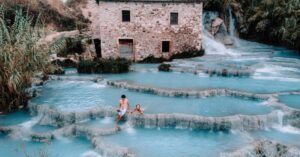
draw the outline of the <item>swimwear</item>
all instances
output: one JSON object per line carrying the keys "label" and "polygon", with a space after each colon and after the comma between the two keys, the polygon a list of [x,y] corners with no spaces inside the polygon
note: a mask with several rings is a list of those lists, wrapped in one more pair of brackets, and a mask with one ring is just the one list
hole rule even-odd
{"label": "swimwear", "polygon": [[125,115],[125,114],[127,110],[128,109],[119,109],[118,112],[119,116],[121,116]]}

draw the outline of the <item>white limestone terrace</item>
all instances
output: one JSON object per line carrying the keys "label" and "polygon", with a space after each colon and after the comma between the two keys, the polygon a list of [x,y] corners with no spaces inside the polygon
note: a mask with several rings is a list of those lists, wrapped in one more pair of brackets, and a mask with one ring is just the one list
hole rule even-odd
{"label": "white limestone terrace", "polygon": [[[267,114],[261,115],[238,115],[219,117],[213,117],[197,115],[192,115],[180,113],[175,113],[171,114],[167,113],[150,114],[136,115],[135,114],[127,116],[127,120],[134,126],[145,127],[161,127],[184,128],[198,129],[215,130],[228,130],[232,129],[245,130],[251,130],[264,129],[271,126],[275,124],[293,124],[297,126],[294,122],[300,119],[300,111],[296,109],[291,108],[279,102],[274,98],[270,98],[268,104],[277,109]],[[36,104],[30,104],[31,112],[35,115],[42,115],[40,122],[42,124],[48,124],[56,126],[64,126],[77,123],[78,122],[89,118],[102,117],[115,117],[117,113],[114,108],[108,107],[95,107],[91,109],[83,111],[71,112],[65,112],[52,107],[47,106],[43,106]],[[280,120],[280,116],[282,116]]]}
{"label": "white limestone terrace", "polygon": [[276,95],[276,93],[264,94],[260,94],[230,89],[222,88],[206,88],[208,89],[202,88],[187,88],[183,89],[175,88],[167,88],[150,85],[141,84],[126,80],[110,80],[112,81],[107,81],[107,84],[114,87],[123,88],[139,92],[143,92],[156,94],[165,96],[184,97],[190,97],[188,96],[194,97],[192,96],[199,97],[206,97],[218,95],[235,96],[248,97],[248,98],[265,100],[275,95]]}
{"label": "white limestone terrace", "polygon": [[300,156],[300,152],[299,149],[298,149],[293,146],[285,145],[279,142],[270,140],[260,140],[253,142],[253,143],[233,152],[225,153],[223,153],[219,156],[224,157],[232,157],[257,156],[258,154],[268,156],[278,156],[293,157]]}
{"label": "white limestone terrace", "polygon": [[[123,131],[131,127],[129,124],[125,124],[119,128],[104,129],[96,128],[88,128],[83,126],[77,125],[70,125],[63,127],[51,132],[45,133],[37,133],[31,132],[24,135],[21,127],[0,128],[0,132],[8,134],[15,136],[16,133],[20,134],[20,132],[24,136],[30,137],[31,140],[36,141],[42,141],[50,142],[57,138],[73,136],[86,136],[90,140],[93,145],[95,150],[102,155],[107,156],[121,157],[128,156],[136,156],[129,148],[109,143],[105,140],[104,141],[105,137],[110,135],[117,134],[121,131]],[[223,152],[219,155],[222,157],[241,157],[246,155],[251,156],[255,156],[255,154],[264,154],[268,156],[277,155],[283,155],[289,157],[299,156],[300,150],[292,145],[280,143],[279,141],[264,139],[257,140],[252,137],[248,137],[247,145],[237,150],[233,150],[232,152]]]}
{"label": "white limestone terrace", "polygon": [[[143,114],[143,115],[134,114],[126,116],[126,123],[119,128],[106,128],[86,126],[80,122],[88,119],[110,117],[115,117],[117,114],[114,108],[110,107],[95,107],[87,110],[67,112],[52,106],[43,105],[31,103],[29,107],[32,115],[39,116],[38,124],[43,125],[52,125],[60,128],[53,131],[43,133],[33,132],[29,130],[25,132],[23,127],[17,126],[1,127],[0,132],[16,136],[26,137],[34,141],[50,141],[61,136],[87,136],[93,144],[95,149],[98,153],[110,156],[136,156],[129,148],[107,143],[103,140],[105,136],[116,135],[130,127],[139,128],[167,128],[189,130],[209,130],[221,132],[225,132],[233,130],[248,131],[264,130],[267,128],[272,128],[274,125],[291,126],[299,127],[300,115],[300,111],[296,109],[287,106],[283,103],[279,102],[278,96],[284,94],[299,94],[300,91],[290,91],[276,92],[264,94],[260,94],[229,89],[215,88],[217,89],[180,89],[157,87],[140,84],[124,80],[115,80],[113,81],[107,81],[107,84],[116,88],[125,88],[137,92],[146,93],[150,93],[154,95],[161,95],[169,97],[211,97],[221,95],[237,97],[256,100],[264,100],[268,106],[275,108],[272,112],[261,115],[236,115],[219,117],[215,117],[176,113]],[[104,82],[103,78],[95,76],[51,76],[51,81],[65,81]],[[232,156],[248,154],[253,154],[254,148],[262,147],[267,152],[272,153],[273,143],[271,142],[270,147],[265,148],[265,144],[261,145],[259,142],[255,142],[243,149],[235,151],[231,153],[228,152],[220,154],[226,156]],[[280,144],[287,147],[290,156],[297,155],[298,149],[284,144]]]}
{"label": "white limestone terrace", "polygon": [[[65,112],[55,108],[56,107],[43,106],[36,104],[30,104],[31,113],[37,116],[32,124],[49,125],[57,126],[61,128],[48,132],[35,132],[28,129],[24,131],[24,127],[21,125],[16,126],[0,127],[0,133],[9,134],[13,136],[25,137],[35,141],[50,141],[60,137],[61,136],[87,136],[93,144],[95,150],[102,155],[113,156],[136,156],[129,148],[107,143],[102,139],[106,136],[117,134],[131,127],[138,128],[174,128],[198,130],[228,131],[233,130],[248,131],[263,130],[271,127],[275,125],[293,125],[297,127],[300,127],[297,123],[292,123],[300,119],[300,111],[289,107],[282,103],[277,98],[278,94],[270,94],[254,95],[247,93],[249,94],[240,94],[245,97],[249,96],[255,99],[264,99],[268,100],[268,104],[278,109],[266,115],[239,115],[220,117],[212,117],[184,114],[145,114],[141,115],[137,114],[128,115],[126,123],[119,128],[106,128],[86,126],[79,122],[84,120],[99,117],[115,117],[117,114],[113,108],[106,108],[96,107],[85,111],[69,112]],[[276,141],[263,140],[251,143],[244,148],[231,152],[221,153],[221,156],[227,157],[234,156],[232,157],[242,156],[250,154],[255,154],[257,149],[262,149],[267,154],[277,153],[273,149],[279,147],[284,149],[283,153],[287,156],[294,156],[299,155],[299,150],[293,146],[286,145]],[[288,94],[300,94],[294,91]],[[222,92],[217,92],[216,94],[225,94]],[[287,92],[279,94],[287,94]]]}

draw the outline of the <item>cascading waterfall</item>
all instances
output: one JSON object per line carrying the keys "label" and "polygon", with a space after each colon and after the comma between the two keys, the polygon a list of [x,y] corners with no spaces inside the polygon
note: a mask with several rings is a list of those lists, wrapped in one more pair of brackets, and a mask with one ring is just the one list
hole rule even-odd
{"label": "cascading waterfall", "polygon": [[215,39],[214,38],[208,31],[206,27],[206,25],[212,21],[212,19],[213,19],[219,16],[217,12],[207,11],[206,10],[203,14],[203,25],[202,23],[203,29],[203,45],[205,49],[207,55],[208,54],[213,54],[231,56],[239,56],[239,55],[235,53],[231,50],[227,48],[226,47],[223,43],[220,42]]}
{"label": "cascading waterfall", "polygon": [[278,111],[277,113],[278,123],[281,128],[283,125],[283,119],[284,113],[282,111]]}
{"label": "cascading waterfall", "polygon": [[236,35],[236,20],[233,18],[232,11],[231,7],[229,7],[229,34],[231,38],[234,42],[234,44],[237,48],[238,47],[240,46],[239,41],[239,40]]}

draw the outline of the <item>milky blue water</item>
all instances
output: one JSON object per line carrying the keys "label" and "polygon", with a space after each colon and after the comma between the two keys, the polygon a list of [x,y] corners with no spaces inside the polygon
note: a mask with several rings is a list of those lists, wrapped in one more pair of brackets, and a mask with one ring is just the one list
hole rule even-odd
{"label": "milky blue water", "polygon": [[224,88],[233,89],[252,92],[259,93],[267,93],[284,91],[291,90],[296,90],[300,89],[300,81],[288,81],[272,80],[272,81],[264,79],[260,79],[244,78],[243,79],[234,77],[214,77],[202,76],[191,74],[186,74],[182,75],[181,73],[167,72],[146,72],[142,73],[138,72],[132,72],[132,73],[116,75],[114,76],[106,76],[105,78],[114,80],[123,79],[133,81],[142,84],[152,85],[154,86],[172,88]]}
{"label": "milky blue water", "polygon": [[[87,119],[82,121],[77,124],[88,127],[101,128],[111,128],[115,127],[115,123],[116,117],[103,117],[105,118],[101,118]],[[121,121],[120,123],[122,123]]]}
{"label": "milky blue water", "polygon": [[36,142],[28,141],[24,141],[20,139],[13,139],[8,136],[0,135],[0,156],[3,157],[28,157],[26,156],[34,157],[39,157],[44,154],[48,157],[82,157],[86,154],[93,152],[93,148],[92,145],[87,139],[79,137],[77,138],[66,138],[64,139],[51,141],[50,143]]}
{"label": "milky blue water", "polygon": [[278,141],[288,145],[294,146],[298,148],[300,148],[300,130],[296,128],[289,126],[280,126],[273,128],[272,128],[266,131],[260,131],[252,132],[252,136],[261,139],[268,139]]}
{"label": "milky blue water", "polygon": [[171,157],[180,157],[184,156],[193,157],[213,157],[218,156],[220,152],[227,151],[232,151],[246,144],[251,141],[247,137],[243,137],[243,135],[236,133],[238,134],[219,132],[195,131],[172,129],[135,129],[131,128],[124,131],[120,133],[115,135],[107,136],[103,137],[105,141],[112,144],[116,144],[123,147],[128,147],[130,151],[140,157]]}
{"label": "milky blue water", "polygon": [[3,115],[0,115],[0,127],[3,126],[10,126],[14,125],[21,124],[32,119],[32,115],[31,117],[28,112],[23,110],[19,110],[21,111],[16,111],[16,112]]}
{"label": "milky blue water", "polygon": [[289,106],[297,109],[300,109],[300,95],[298,94],[299,95],[295,94],[291,94],[293,95],[281,95],[279,96],[279,100]]}
{"label": "milky blue water", "polygon": [[56,130],[57,128],[53,126],[47,125],[38,125],[38,124],[33,126],[32,125],[31,130],[35,132],[40,132],[42,133],[46,132],[50,132]]}
{"label": "milky blue water", "polygon": [[73,82],[75,81],[52,81],[44,86],[40,96],[32,100],[33,103],[50,105],[66,111],[70,111],[88,109],[97,106],[108,106],[117,107],[121,95],[126,94],[132,107],[139,103],[146,113],[182,113],[209,116],[226,116],[240,114],[255,115],[269,113],[272,109],[270,106],[264,105],[264,102],[234,97],[219,96],[204,98],[188,98],[166,97],[157,95],[135,92],[124,89],[112,88],[100,83],[95,83],[91,81]]}

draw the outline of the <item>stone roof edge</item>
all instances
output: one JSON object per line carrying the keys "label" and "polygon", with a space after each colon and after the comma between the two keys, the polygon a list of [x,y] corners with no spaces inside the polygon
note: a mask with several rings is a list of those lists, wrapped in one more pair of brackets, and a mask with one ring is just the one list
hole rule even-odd
{"label": "stone roof edge", "polygon": [[204,1],[202,0],[100,0],[98,1],[107,2],[135,2],[150,3],[200,3]]}

